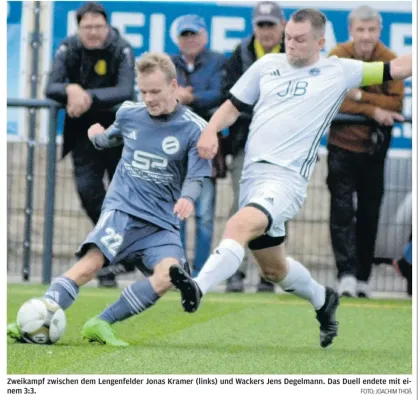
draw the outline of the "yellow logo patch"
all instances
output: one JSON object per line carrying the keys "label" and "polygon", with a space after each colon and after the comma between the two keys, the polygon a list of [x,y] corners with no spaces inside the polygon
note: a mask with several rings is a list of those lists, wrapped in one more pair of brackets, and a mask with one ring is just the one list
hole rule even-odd
{"label": "yellow logo patch", "polygon": [[107,71],[107,65],[105,60],[98,60],[98,61],[95,66],[94,69],[97,74],[103,76],[101,75],[105,75]]}

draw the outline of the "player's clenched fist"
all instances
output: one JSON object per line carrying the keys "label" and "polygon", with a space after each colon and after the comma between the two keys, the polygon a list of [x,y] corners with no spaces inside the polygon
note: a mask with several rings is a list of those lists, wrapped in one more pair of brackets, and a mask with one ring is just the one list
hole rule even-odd
{"label": "player's clenched fist", "polygon": [[202,132],[198,142],[197,143],[198,152],[200,157],[206,159],[213,159],[216,154],[218,150],[218,140],[217,133],[211,128],[208,125]]}
{"label": "player's clenched fist", "polygon": [[174,213],[182,220],[183,220],[189,217],[192,213],[194,209],[194,205],[192,201],[186,198],[180,198],[176,203],[174,207]]}
{"label": "player's clenched fist", "polygon": [[100,134],[104,133],[105,129],[101,124],[97,123],[93,125],[88,129],[88,136],[91,141],[93,137],[99,134]]}

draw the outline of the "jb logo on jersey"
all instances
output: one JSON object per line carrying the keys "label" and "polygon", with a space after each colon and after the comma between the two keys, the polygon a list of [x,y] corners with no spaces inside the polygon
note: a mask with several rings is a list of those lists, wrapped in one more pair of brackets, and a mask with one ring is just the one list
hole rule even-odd
{"label": "jb logo on jersey", "polygon": [[309,83],[306,81],[299,81],[295,82],[289,81],[284,89],[276,94],[280,97],[296,97],[305,95],[307,91],[307,87]]}

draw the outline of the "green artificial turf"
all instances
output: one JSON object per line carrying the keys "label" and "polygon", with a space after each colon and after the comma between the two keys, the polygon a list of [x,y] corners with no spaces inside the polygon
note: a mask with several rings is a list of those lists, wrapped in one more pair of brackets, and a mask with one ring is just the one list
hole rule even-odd
{"label": "green artificial turf", "polygon": [[[66,333],[58,343],[49,346],[41,345],[18,344],[8,339],[7,374],[412,374],[412,314],[411,301],[403,300],[342,299],[337,315],[339,323],[339,335],[330,349],[322,349],[319,345],[319,325],[310,304],[291,295],[255,294],[208,294],[195,314],[186,314],[182,310],[177,292],[171,291],[152,308],[142,314],[114,326],[120,338],[132,344],[127,348],[114,348],[84,341],[80,332],[85,321],[118,298],[121,290],[114,289],[82,288],[75,304],[66,311],[67,321]],[[21,304],[30,298],[41,296],[46,287],[35,285],[8,285],[8,323],[13,321]]]}

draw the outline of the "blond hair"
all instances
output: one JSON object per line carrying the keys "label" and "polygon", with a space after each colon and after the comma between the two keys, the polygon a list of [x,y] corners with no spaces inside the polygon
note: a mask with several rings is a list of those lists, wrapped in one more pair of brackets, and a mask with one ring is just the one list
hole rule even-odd
{"label": "blond hair", "polygon": [[145,74],[149,74],[159,70],[163,72],[168,82],[170,82],[177,77],[176,70],[175,66],[171,59],[167,54],[163,53],[148,53],[140,57],[140,58],[136,63],[136,68],[138,73]]}

